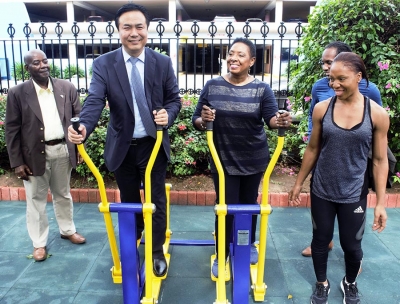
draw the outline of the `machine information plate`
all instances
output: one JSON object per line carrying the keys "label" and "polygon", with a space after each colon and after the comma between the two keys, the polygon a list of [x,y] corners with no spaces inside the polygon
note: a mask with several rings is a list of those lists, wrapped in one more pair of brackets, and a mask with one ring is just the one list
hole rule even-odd
{"label": "machine information plate", "polygon": [[250,245],[249,244],[249,230],[238,230],[237,233],[237,245],[244,246]]}

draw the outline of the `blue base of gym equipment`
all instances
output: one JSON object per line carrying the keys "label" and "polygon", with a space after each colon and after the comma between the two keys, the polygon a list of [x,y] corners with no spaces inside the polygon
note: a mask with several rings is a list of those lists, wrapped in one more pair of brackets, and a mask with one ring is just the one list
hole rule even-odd
{"label": "blue base of gym equipment", "polygon": [[142,209],[143,205],[138,203],[110,203],[109,206],[110,212],[118,212],[120,249],[122,276],[122,281],[124,304],[133,304],[140,303],[140,299],[142,294],[145,281],[144,267],[140,268],[140,263],[139,254],[137,248],[136,214],[142,214]]}

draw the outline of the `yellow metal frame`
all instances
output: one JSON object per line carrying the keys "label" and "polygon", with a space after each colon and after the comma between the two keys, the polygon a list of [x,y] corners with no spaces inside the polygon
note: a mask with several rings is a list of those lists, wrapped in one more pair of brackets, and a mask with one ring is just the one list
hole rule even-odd
{"label": "yellow metal frame", "polygon": [[[146,279],[145,290],[145,295],[140,302],[143,304],[153,304],[158,298],[162,280],[166,278],[166,274],[164,277],[155,277],[153,273],[152,258],[152,214],[155,206],[151,202],[151,172],[158,153],[162,142],[163,129],[158,129],[157,132],[156,141],[145,171],[145,201],[143,205],[143,212],[145,228],[145,236],[146,240],[145,245],[145,275]],[[166,263],[169,265],[169,255]],[[151,284],[147,284],[147,282],[152,282]]]}
{"label": "yellow metal frame", "polygon": [[277,146],[271,159],[266,170],[263,181],[261,206],[260,235],[260,239],[259,244],[257,248],[259,252],[258,264],[250,266],[251,279],[254,298],[255,301],[264,301],[267,285],[263,282],[264,278],[264,271],[266,252],[267,237],[268,221],[268,217],[272,210],[271,206],[268,202],[269,184],[270,177],[275,166],[278,160],[280,154],[283,148],[284,142],[284,136],[278,135],[278,139]]}
{"label": "yellow metal frame", "polygon": [[170,228],[170,193],[172,186],[171,184],[167,183],[165,184],[166,196],[166,239],[163,248],[164,253],[167,254],[169,249],[170,242],[172,234],[172,232]]}
{"label": "yellow metal frame", "polygon": [[[145,284],[145,295],[141,301],[144,304],[153,304],[157,302],[162,281],[166,278],[167,274],[163,277],[155,277],[153,273],[152,260],[152,214],[154,210],[154,206],[151,202],[151,172],[156,158],[162,142],[163,130],[157,130],[157,138],[145,172],[145,200],[143,206],[143,213],[145,225],[145,233],[146,237],[145,248],[145,273],[147,282],[153,282],[150,284]],[[227,214],[227,208],[225,200],[225,179],[224,172],[213,142],[213,134],[212,130],[207,130],[207,139],[208,145],[219,175],[219,203],[215,208],[216,215],[218,216],[218,228],[220,232],[219,236],[217,240],[219,249],[218,260],[218,271],[219,275],[216,281],[216,300],[213,304],[224,304],[229,303],[226,297],[225,281],[230,279],[229,263],[225,261],[225,232],[225,218]],[[251,265],[251,277],[254,296],[255,301],[263,301],[265,296],[266,285],[263,281],[264,273],[266,245],[268,224],[268,216],[272,210],[268,202],[268,198],[269,178],[283,148],[284,140],[284,136],[278,136],[278,140],[277,147],[273,155],[265,173],[263,183],[263,193],[261,205],[261,217],[259,251],[259,259],[257,265]],[[107,232],[113,263],[111,270],[114,283],[122,283],[122,278],[121,263],[118,251],[111,215],[109,209],[104,182],[100,173],[86,152],[82,143],[76,146],[80,154],[87,165],[95,177],[98,183],[101,201],[98,206],[99,210],[103,214]],[[170,262],[170,256],[168,253],[169,246],[172,233],[170,229],[170,213],[169,209],[170,201],[170,193],[171,185],[166,183],[167,211],[167,220],[166,241],[163,247],[168,266]]]}
{"label": "yellow metal frame", "polygon": [[103,213],[105,223],[112,257],[113,262],[113,266],[111,269],[113,281],[115,283],[122,283],[122,277],[121,264],[117,246],[111,215],[109,209],[109,204],[107,200],[106,192],[104,182],[102,177],[100,173],[86,152],[83,144],[79,144],[77,147],[80,154],[85,162],[88,166],[91,171],[94,175],[98,183],[100,193],[101,203],[98,205],[99,211]]}
{"label": "yellow metal frame", "polygon": [[[268,217],[272,210],[271,206],[268,202],[269,181],[273,170],[277,162],[283,148],[284,142],[284,135],[278,135],[277,146],[269,163],[264,175],[262,191],[263,194],[260,206],[261,221],[260,224],[260,240],[257,249],[259,253],[258,263],[255,265],[250,265],[250,273],[254,298],[255,301],[264,301],[267,285],[263,282],[264,278],[264,271],[266,252],[268,221]],[[213,129],[207,129],[207,140],[209,148],[218,172],[219,180],[219,204],[215,206],[215,211],[218,217],[218,229],[220,232],[217,239],[218,245],[218,278],[212,276],[212,280],[217,282],[217,286],[216,290],[217,298],[214,304],[221,304],[229,303],[226,297],[225,281],[230,281],[230,274],[229,263],[225,261],[225,217],[227,214],[227,206],[225,200],[225,179],[224,172],[213,141]],[[211,266],[216,256],[214,255],[211,256]]]}
{"label": "yellow metal frame", "polygon": [[[152,256],[152,214],[154,211],[154,206],[151,202],[151,172],[158,153],[162,143],[163,131],[161,128],[157,133],[156,141],[145,172],[145,196],[143,206],[143,212],[145,227],[145,235],[146,239],[145,246],[145,270],[146,282],[151,282],[151,284],[145,284],[145,294],[141,301],[144,304],[153,304],[157,302],[162,281],[166,278],[167,274],[162,277],[157,277],[153,275]],[[100,173],[86,152],[83,143],[76,146],[80,154],[87,165],[95,177],[99,187],[101,202],[98,206],[99,211],[103,213],[113,262],[111,270],[114,284],[122,284],[122,276],[121,263],[116,240],[111,216],[107,199],[105,187],[103,179]],[[170,194],[171,184],[166,184],[167,210],[167,222],[166,241],[163,247],[168,266],[170,262],[170,256],[168,253],[171,233],[169,216]]]}
{"label": "yellow metal frame", "polygon": [[226,264],[229,265],[225,260],[225,223],[227,212],[227,208],[225,200],[225,179],[224,172],[215,147],[213,140],[213,131],[208,129],[206,133],[209,149],[214,161],[216,167],[218,172],[219,184],[219,203],[215,207],[215,212],[218,217],[218,230],[220,232],[216,241],[218,242],[218,277],[216,281],[216,300],[213,304],[225,304],[230,302],[226,299],[225,276],[225,270]]}

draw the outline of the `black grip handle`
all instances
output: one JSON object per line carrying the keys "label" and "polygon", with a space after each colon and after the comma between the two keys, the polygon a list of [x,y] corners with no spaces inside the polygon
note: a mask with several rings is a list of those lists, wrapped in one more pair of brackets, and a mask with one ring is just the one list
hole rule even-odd
{"label": "black grip handle", "polygon": [[80,125],[80,118],[78,117],[74,117],[70,120],[72,123],[72,125],[75,131],[79,133],[81,132],[78,130]]}
{"label": "black grip handle", "polygon": [[[282,127],[278,127],[278,136],[283,137],[281,136],[285,136],[285,134],[286,128]],[[278,113],[281,114],[285,113],[287,111],[283,110],[279,110]]]}
{"label": "black grip handle", "polygon": [[[212,131],[213,129],[213,121],[207,121],[206,124],[206,130]],[[211,111],[215,109],[210,105],[208,105],[208,106]]]}
{"label": "black grip handle", "polygon": [[[158,131],[163,130],[164,126],[160,125],[157,124],[156,126],[156,130]],[[157,113],[164,108],[160,106],[157,106],[155,109]]]}

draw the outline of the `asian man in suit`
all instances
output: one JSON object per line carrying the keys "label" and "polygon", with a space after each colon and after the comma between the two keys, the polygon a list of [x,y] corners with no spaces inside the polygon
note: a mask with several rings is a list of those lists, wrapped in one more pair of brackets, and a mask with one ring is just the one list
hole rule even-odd
{"label": "asian man in suit", "polygon": [[[164,126],[162,146],[156,158],[151,177],[151,199],[157,208],[153,216],[153,271],[156,276],[163,276],[167,271],[167,265],[163,251],[163,245],[165,241],[166,219],[165,175],[170,152],[169,138],[167,128],[171,126],[179,113],[181,106],[178,86],[170,58],[146,47],[150,19],[147,10],[142,6],[131,3],[123,6],[116,12],[115,23],[118,30],[122,47],[98,57],[93,64],[93,75],[89,90],[89,94],[85,101],[80,117],[80,135],[70,126],[69,131],[69,140],[76,144],[82,143],[92,133],[107,102],[110,109],[110,120],[108,125],[104,155],[106,164],[109,170],[114,172],[121,195],[121,202],[140,202],[140,184],[145,182],[144,177],[146,166],[155,143],[156,131],[156,125]],[[139,238],[144,228],[143,217],[140,213],[137,217],[137,232]]]}

